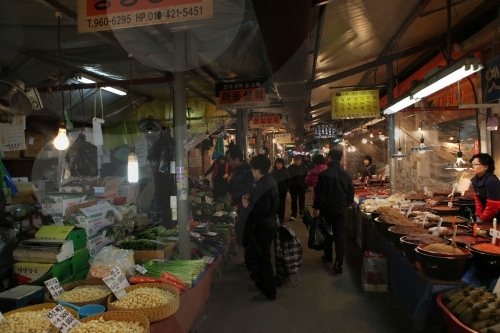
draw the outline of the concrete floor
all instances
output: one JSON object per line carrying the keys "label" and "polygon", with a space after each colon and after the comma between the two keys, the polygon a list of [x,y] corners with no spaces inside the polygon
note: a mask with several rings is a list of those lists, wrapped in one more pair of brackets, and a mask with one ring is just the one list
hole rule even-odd
{"label": "concrete floor", "polygon": [[[288,207],[285,218],[285,223],[292,227],[302,242],[303,252],[303,263],[299,270],[300,282],[295,287],[288,281],[278,289],[276,301],[255,301],[251,298],[258,292],[247,289],[252,282],[243,264],[243,250],[241,250],[223,265],[219,274],[214,279],[211,289],[211,294],[206,306],[200,315],[199,321],[193,325],[191,332],[202,333],[270,333],[321,332],[352,333],[362,332],[369,333],[401,333],[412,332],[413,328],[411,318],[406,311],[389,292],[364,292],[361,286],[361,268],[363,257],[361,250],[352,238],[346,235],[346,255],[342,274],[334,276],[331,264],[324,264],[320,258],[322,252],[307,249],[307,230],[300,217],[295,221],[289,221],[290,211]],[[312,213],[310,192],[307,193],[306,203]]]}

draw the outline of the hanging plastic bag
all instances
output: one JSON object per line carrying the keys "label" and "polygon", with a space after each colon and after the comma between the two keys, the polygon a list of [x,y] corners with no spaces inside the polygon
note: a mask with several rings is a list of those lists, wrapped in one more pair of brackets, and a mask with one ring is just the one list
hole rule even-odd
{"label": "hanging plastic bag", "polygon": [[13,180],[7,170],[3,164],[0,159],[0,189],[6,188],[10,188],[12,197],[16,195],[18,192],[18,190]]}
{"label": "hanging plastic bag", "polygon": [[317,251],[324,250],[329,239],[333,234],[333,233],[322,216],[317,216],[319,217],[314,218],[313,224],[309,233],[308,246],[310,249],[319,250]]}

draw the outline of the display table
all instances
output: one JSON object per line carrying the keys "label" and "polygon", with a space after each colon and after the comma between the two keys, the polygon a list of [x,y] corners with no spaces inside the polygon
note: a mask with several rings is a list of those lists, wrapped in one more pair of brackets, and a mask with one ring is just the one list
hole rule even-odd
{"label": "display table", "polygon": [[180,305],[175,314],[163,320],[150,324],[150,333],[184,333],[189,332],[195,320],[210,296],[210,286],[214,275],[216,275],[223,262],[225,262],[228,256],[230,245],[227,245],[224,253],[217,258],[203,274],[195,286],[185,291],[180,294]]}
{"label": "display table", "polygon": [[[428,278],[423,272],[418,270],[406,260],[403,254],[398,250],[385,238],[377,236],[377,251],[381,252],[387,255],[388,259],[389,275],[389,285],[391,293],[395,296],[411,315],[414,323],[414,332],[439,332],[444,325],[444,319],[442,313],[439,309],[435,300],[437,295],[442,292],[456,287],[462,284],[460,280],[456,281],[445,281]],[[368,232],[373,232],[374,229],[367,229]]]}

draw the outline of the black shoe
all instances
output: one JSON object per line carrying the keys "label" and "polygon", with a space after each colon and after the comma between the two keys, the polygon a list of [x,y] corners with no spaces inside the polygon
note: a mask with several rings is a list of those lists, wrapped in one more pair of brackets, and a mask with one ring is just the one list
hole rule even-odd
{"label": "black shoe", "polygon": [[336,274],[341,274],[343,272],[342,268],[340,264],[336,262],[335,264],[334,262],[333,269]]}
{"label": "black shoe", "polygon": [[321,258],[322,260],[329,263],[333,262],[332,258],[329,258],[324,255],[322,255]]}

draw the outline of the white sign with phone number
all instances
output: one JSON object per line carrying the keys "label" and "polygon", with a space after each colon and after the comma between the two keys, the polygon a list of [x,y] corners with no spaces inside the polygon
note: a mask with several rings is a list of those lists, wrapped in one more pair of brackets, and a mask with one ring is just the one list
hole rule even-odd
{"label": "white sign with phone number", "polygon": [[203,19],[213,17],[213,0],[78,0],[78,32],[83,33],[142,26],[155,25],[176,22]]}

